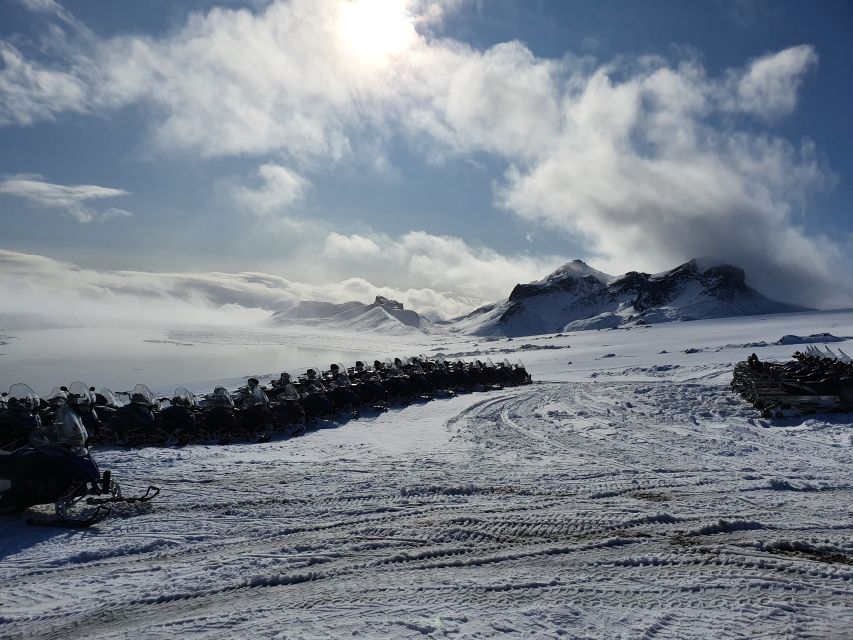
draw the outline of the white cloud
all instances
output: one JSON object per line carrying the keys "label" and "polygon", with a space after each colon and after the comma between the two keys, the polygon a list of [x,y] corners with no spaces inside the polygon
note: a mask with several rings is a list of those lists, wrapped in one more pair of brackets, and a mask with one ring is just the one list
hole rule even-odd
{"label": "white cloud", "polygon": [[133,216],[130,212],[122,209],[111,207],[101,211],[91,207],[88,203],[90,201],[129,195],[126,190],[89,185],[74,185],[70,186],[54,184],[43,181],[40,176],[32,174],[20,174],[5,177],[0,182],[0,194],[15,196],[41,207],[59,209],[82,223],[107,220],[111,218]]}
{"label": "white cloud", "polygon": [[285,211],[302,199],[311,184],[301,176],[286,167],[275,164],[265,164],[258,167],[257,174],[262,183],[259,187],[253,188],[238,185],[232,190],[232,194],[238,202],[247,212],[257,215],[267,215],[272,213]]}
{"label": "white cloud", "polygon": [[378,244],[370,238],[355,234],[349,236],[333,232],[326,237],[324,245],[323,254],[325,258],[349,260],[348,259],[362,260],[376,258],[381,255],[381,250]]}
{"label": "white cloud", "polygon": [[324,254],[324,269],[328,275],[352,274],[397,288],[414,287],[420,290],[438,292],[447,300],[443,307],[431,306],[427,311],[448,317],[465,313],[477,306],[507,297],[515,283],[537,280],[567,260],[556,256],[536,257],[520,254],[505,256],[487,248],[472,247],[461,239],[448,236],[436,236],[420,230],[393,237],[379,233],[367,235],[353,234],[348,236],[333,232],[326,236]]}
{"label": "white cloud", "polygon": [[734,99],[734,104],[728,103],[735,108],[752,113],[766,119],[772,119],[787,115],[795,110],[798,98],[798,92],[803,80],[805,72],[817,65],[818,57],[813,47],[806,45],[800,45],[772,54],[766,55],[752,62],[745,72],[734,78],[734,90],[724,97],[724,101]]}
{"label": "white cloud", "polygon": [[43,256],[0,250],[0,282],[13,283],[20,295],[4,296],[6,313],[35,313],[55,306],[51,299],[57,295],[75,298],[76,313],[111,319],[118,317],[156,320],[166,317],[175,322],[245,322],[305,300],[371,302],[378,294],[395,300],[430,317],[453,317],[470,311],[475,307],[507,296],[514,284],[539,278],[566,260],[560,258],[540,259],[523,256],[503,256],[489,249],[473,248],[458,238],[435,236],[422,232],[412,232],[395,239],[382,234],[348,236],[332,232],[325,237],[325,248],[313,282],[301,282],[271,274],[256,272],[226,273],[176,273],[93,270]]}
{"label": "white cloud", "polygon": [[58,114],[66,111],[79,112],[87,111],[91,100],[90,89],[85,80],[65,71],[51,69],[33,61],[26,60],[20,51],[8,42],[0,40],[0,109],[0,125],[19,124],[28,125],[41,120],[51,120]]}

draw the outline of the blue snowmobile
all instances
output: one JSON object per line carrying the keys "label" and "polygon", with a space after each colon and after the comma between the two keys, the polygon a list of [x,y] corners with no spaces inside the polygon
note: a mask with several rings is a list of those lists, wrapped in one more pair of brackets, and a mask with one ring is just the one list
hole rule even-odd
{"label": "blue snowmobile", "polygon": [[[0,513],[16,512],[39,504],[53,504],[56,510],[53,517],[28,519],[28,524],[45,526],[88,527],[104,519],[110,512],[109,504],[117,502],[147,502],[159,494],[159,489],[151,485],[141,497],[123,498],[120,487],[112,479],[109,471],[101,473],[86,447],[87,433],[79,414],[71,403],[57,407],[52,424],[45,427],[38,426],[30,431],[27,444],[12,451],[0,451]],[[10,389],[9,396],[15,411],[36,411],[40,403],[37,395],[27,385],[17,384]],[[74,507],[82,502],[94,508],[85,513],[76,513]],[[85,403],[89,398],[73,397],[74,404]]]}

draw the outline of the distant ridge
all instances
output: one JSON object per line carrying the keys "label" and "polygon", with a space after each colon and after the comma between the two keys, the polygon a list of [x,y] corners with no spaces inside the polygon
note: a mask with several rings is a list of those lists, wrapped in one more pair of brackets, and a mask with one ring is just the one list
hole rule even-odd
{"label": "distant ridge", "polygon": [[655,274],[632,271],[616,278],[594,269],[580,260],[573,260],[539,281],[516,285],[507,299],[480,308],[450,323],[451,329],[465,334],[519,336],[558,332],[736,316],[773,314],[808,310],[803,307],[770,300],[746,284],[744,270],[706,257],[689,261],[671,270]]}
{"label": "distant ridge", "polygon": [[318,301],[302,301],[292,308],[276,312],[268,319],[268,324],[278,325],[299,324],[357,331],[397,334],[414,331],[428,331],[433,324],[415,311],[405,309],[402,303],[377,295],[373,303],[367,304],[355,301],[338,304]]}

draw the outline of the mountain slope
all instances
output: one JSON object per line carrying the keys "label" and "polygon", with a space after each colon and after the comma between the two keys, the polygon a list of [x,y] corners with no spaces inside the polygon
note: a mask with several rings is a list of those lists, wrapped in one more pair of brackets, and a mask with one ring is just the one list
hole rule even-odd
{"label": "mountain slope", "polygon": [[304,301],[289,309],[273,313],[267,323],[275,325],[299,324],[349,330],[396,334],[410,332],[414,330],[425,331],[432,326],[431,322],[414,311],[405,309],[401,303],[378,295],[372,305],[355,301],[337,304],[317,301]]}
{"label": "mountain slope", "polygon": [[579,260],[572,261],[541,280],[527,284],[517,284],[507,300],[480,308],[453,323],[454,330],[475,335],[500,335],[517,336],[587,329],[610,328],[620,326],[674,321],[801,311],[802,307],[770,300],[745,284],[745,271],[734,266],[703,259],[692,260],[669,271],[656,274],[630,272],[616,278],[595,270]]}

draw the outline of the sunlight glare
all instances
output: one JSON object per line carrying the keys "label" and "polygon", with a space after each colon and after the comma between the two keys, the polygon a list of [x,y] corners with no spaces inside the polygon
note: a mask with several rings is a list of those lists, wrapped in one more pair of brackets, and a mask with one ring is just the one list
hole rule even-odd
{"label": "sunlight glare", "polygon": [[407,8],[407,0],[351,0],[342,7],[340,30],[342,38],[356,55],[371,63],[382,63],[391,55],[401,52],[410,46],[417,37],[412,18]]}

